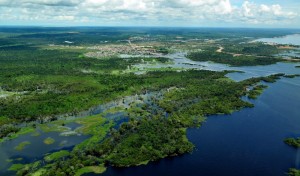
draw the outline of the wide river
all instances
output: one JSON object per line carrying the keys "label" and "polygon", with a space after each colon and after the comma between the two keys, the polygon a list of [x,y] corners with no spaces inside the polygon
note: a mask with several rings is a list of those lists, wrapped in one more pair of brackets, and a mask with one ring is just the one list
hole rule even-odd
{"label": "wide river", "polygon": [[[120,169],[111,167],[103,174],[107,176],[115,175],[130,176],[140,175],[145,176],[162,175],[166,176],[181,175],[192,175],[215,176],[227,175],[234,176],[248,176],[258,175],[265,176],[269,175],[276,176],[280,176],[285,175],[289,168],[295,167],[300,169],[300,149],[295,149],[285,144],[283,141],[286,137],[300,137],[300,77],[292,79],[284,78],[273,84],[266,84],[269,86],[259,98],[251,101],[256,106],[253,108],[244,109],[231,115],[216,115],[208,117],[207,122],[203,126],[198,129],[194,128],[188,129],[187,133],[189,140],[195,144],[196,148],[191,154],[163,159],[159,161],[150,163],[147,165]],[[208,62],[194,62],[187,59],[182,54],[177,54],[171,56],[177,68],[198,68],[217,71],[224,70],[239,70],[245,73],[231,73],[226,76],[238,81],[252,77],[264,76],[276,73],[300,74],[300,69],[294,67],[300,64],[284,63],[279,63],[267,66],[241,67],[231,67],[221,64],[216,64]],[[140,65],[139,68],[148,67],[162,67],[160,66],[150,66]],[[294,44],[300,44],[300,39],[299,39]]]}
{"label": "wide river", "polygon": [[282,176],[292,167],[300,168],[300,151],[286,145],[283,141],[286,137],[300,136],[300,118],[299,114],[300,104],[300,78],[290,79],[284,78],[273,84],[268,84],[269,88],[256,100],[251,102],[255,103],[255,107],[250,109],[244,109],[231,115],[217,115],[208,117],[207,122],[203,126],[198,129],[189,129],[187,132],[188,138],[197,146],[192,154],[186,154],[182,156],[168,158],[157,162],[153,162],[148,165],[123,169],[118,169],[110,167],[104,175],[108,176],[115,175],[129,176],[140,175],[146,176],[159,175],[192,175],[215,176],[227,175],[236,176],[248,176],[258,175],[265,176],[269,175],[276,176]]}
{"label": "wide river", "polygon": [[256,40],[257,41],[270,43],[285,44],[300,45],[300,34],[295,34],[293,35],[289,35],[280,37],[270,38],[264,38]]}

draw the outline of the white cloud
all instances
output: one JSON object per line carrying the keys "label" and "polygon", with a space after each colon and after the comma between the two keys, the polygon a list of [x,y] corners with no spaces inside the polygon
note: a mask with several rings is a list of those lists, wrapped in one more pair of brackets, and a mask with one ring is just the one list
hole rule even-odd
{"label": "white cloud", "polygon": [[222,14],[229,14],[233,12],[233,9],[231,4],[229,0],[222,0],[224,1],[220,1],[220,2],[215,8],[216,12],[220,12]]}
{"label": "white cloud", "polygon": [[281,15],[285,13],[281,11],[283,10],[282,9],[280,5],[276,4],[277,5],[272,5],[271,10],[272,8],[273,13],[276,15]]}
{"label": "white cloud", "polygon": [[110,0],[85,0],[87,1],[83,1],[84,6],[97,7],[104,5],[106,4],[104,3],[106,3]]}
{"label": "white cloud", "polygon": [[259,6],[261,7],[260,8],[261,12],[270,12],[271,8],[270,10],[270,7],[266,6],[268,5],[263,4]]}
{"label": "white cloud", "polygon": [[55,16],[54,19],[64,21],[73,20],[76,18],[74,16],[70,16],[66,15],[67,16],[62,15],[64,16]]}
{"label": "white cloud", "polygon": [[55,21],[62,21],[67,20],[74,23],[89,23],[105,24],[108,22],[111,24],[126,24],[130,25],[139,23],[144,24],[157,24],[161,25],[170,24],[203,24],[206,22],[217,23],[215,24],[228,22],[241,25],[246,24],[263,24],[267,23],[272,24],[285,22],[286,23],[292,22],[299,19],[299,15],[295,12],[284,8],[278,4],[269,5],[263,4],[257,4],[250,1],[244,1],[240,6],[233,4],[233,0],[0,0],[0,22],[4,21],[8,19],[30,21],[39,20],[43,22],[55,23]]}
{"label": "white cloud", "polygon": [[254,16],[253,11],[255,8],[255,4],[248,2],[250,1],[245,1],[242,6],[242,14],[246,17],[250,17]]}
{"label": "white cloud", "polygon": [[261,24],[273,24],[277,23],[288,22],[292,19],[299,17],[297,13],[294,12],[284,11],[281,6],[282,5],[276,4],[273,5],[257,4],[247,1],[245,1],[242,5],[242,6],[239,13],[241,15],[237,17],[237,21],[239,19],[243,21],[244,23]]}

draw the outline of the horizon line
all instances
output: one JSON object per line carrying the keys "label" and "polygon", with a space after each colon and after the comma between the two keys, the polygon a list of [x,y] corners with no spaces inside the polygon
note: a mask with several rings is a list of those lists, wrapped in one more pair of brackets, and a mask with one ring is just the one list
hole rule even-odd
{"label": "horizon line", "polygon": [[150,26],[144,26],[124,25],[119,25],[121,26],[115,25],[64,25],[66,26],[60,25],[16,25],[1,25],[0,23],[0,28],[3,27],[27,27],[46,28],[95,28],[99,27],[106,28],[111,28],[115,27],[122,28],[204,28],[227,29],[235,29],[233,28],[240,29],[289,29],[300,30],[300,27],[260,27],[254,26],[256,27],[252,27],[246,26],[248,27],[234,26],[154,26],[156,25]]}

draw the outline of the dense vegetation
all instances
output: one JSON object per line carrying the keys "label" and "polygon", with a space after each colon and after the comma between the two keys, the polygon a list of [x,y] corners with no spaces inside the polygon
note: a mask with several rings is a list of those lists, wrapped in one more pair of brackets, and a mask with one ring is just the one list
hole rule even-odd
{"label": "dense vegetation", "polygon": [[[81,53],[75,52],[46,50],[42,50],[37,48],[25,48],[12,52],[8,50],[1,51],[0,60],[0,70],[2,74],[0,76],[0,85],[2,89],[13,93],[13,95],[0,99],[0,116],[10,119],[5,122],[10,123],[12,120],[29,121],[38,119],[44,121],[43,117],[52,116],[56,114],[69,113],[75,113],[112,99],[141,90],[142,85],[145,84],[145,78],[130,74],[122,75],[109,74],[115,70],[125,70],[130,65],[141,62],[141,58],[124,59],[114,58],[99,60],[79,57]],[[15,129],[7,126],[2,134],[4,134],[8,131],[14,131]],[[155,58],[160,62],[168,62],[167,58]],[[153,58],[144,58],[144,60],[153,60]],[[84,70],[92,70],[89,72],[84,72]]]}
{"label": "dense vegetation", "polygon": [[256,85],[258,86],[254,86],[250,91],[249,90],[248,97],[252,99],[256,99],[263,91],[263,90],[267,88],[269,86],[263,85]]}
{"label": "dense vegetation", "polygon": [[276,46],[261,44],[260,44],[256,46],[247,46],[243,47],[242,52],[242,53],[249,54],[253,54],[262,56],[263,55],[268,55],[266,56],[278,53],[278,50]]}
{"label": "dense vegetation", "polygon": [[251,42],[244,43],[246,42],[242,42],[238,44],[228,42],[230,43],[226,43],[224,50],[224,52],[229,53],[243,54],[247,55],[262,56],[269,56],[280,53],[277,47],[278,46],[263,44],[264,43],[253,42],[249,43]]}
{"label": "dense vegetation", "polygon": [[[156,160],[171,155],[183,154],[192,150],[194,146],[185,138],[185,130],[171,121],[163,118],[156,118],[152,119],[144,119],[137,121],[132,121],[129,123],[122,125],[119,131],[112,131],[111,137],[108,138],[100,144],[93,146],[89,146],[84,150],[77,150],[73,151],[70,159],[57,161],[52,165],[48,165],[47,171],[44,175],[58,175],[63,172],[68,175],[74,175],[78,169],[88,166],[98,165],[103,162],[109,164],[120,167],[136,165],[146,163],[149,161]],[[71,165],[75,169],[69,169]]]}
{"label": "dense vegetation", "polygon": [[197,52],[193,52],[189,53],[187,57],[195,61],[211,61],[219,63],[226,64],[233,66],[247,66],[264,65],[268,65],[273,64],[280,61],[284,61],[281,59],[279,59],[272,56],[263,56],[243,55],[238,55],[234,56],[234,54],[226,53],[221,53],[213,51],[201,51]]}

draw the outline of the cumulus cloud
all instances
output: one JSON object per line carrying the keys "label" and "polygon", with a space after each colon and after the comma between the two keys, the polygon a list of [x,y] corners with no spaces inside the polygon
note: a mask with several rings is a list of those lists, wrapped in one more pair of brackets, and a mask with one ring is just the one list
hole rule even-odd
{"label": "cumulus cloud", "polygon": [[260,6],[260,10],[263,12],[270,12],[271,8],[264,4],[261,4]]}
{"label": "cumulus cloud", "polygon": [[73,16],[67,16],[63,15],[65,16],[55,16],[54,19],[59,20],[64,20],[62,21],[69,20],[73,20],[76,18]]}
{"label": "cumulus cloud", "polygon": [[269,5],[270,6],[263,4],[257,4],[247,1],[245,1],[242,5],[242,9],[241,7],[239,14],[241,14],[237,17],[241,17],[239,19],[245,22],[258,24],[260,23],[265,24],[269,24],[280,23],[285,22],[298,17],[298,14],[294,12],[286,11],[282,9],[281,5],[277,4]]}
{"label": "cumulus cloud", "polygon": [[217,23],[221,22],[226,23],[246,24],[257,23],[257,24],[290,22],[300,17],[296,12],[287,10],[278,4],[269,5],[263,4],[257,4],[250,1],[245,1],[240,5],[235,5],[231,0],[0,0],[0,23],[6,20],[25,21],[42,21],[50,24],[56,21],[69,21],[75,24],[80,23],[94,24],[98,25],[115,24],[131,25],[136,24],[156,24],[160,25],[171,24],[198,24],[200,25],[206,22],[213,22]]}

